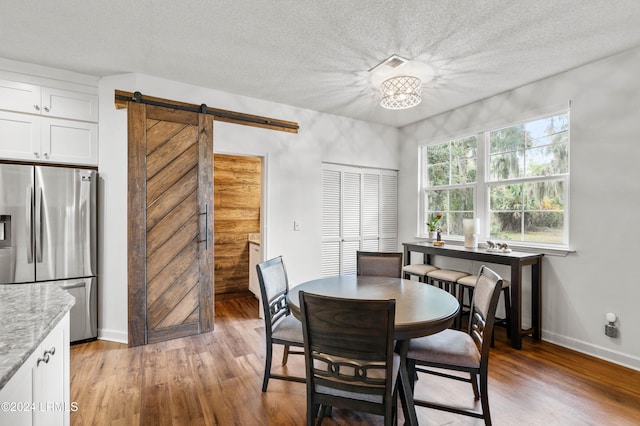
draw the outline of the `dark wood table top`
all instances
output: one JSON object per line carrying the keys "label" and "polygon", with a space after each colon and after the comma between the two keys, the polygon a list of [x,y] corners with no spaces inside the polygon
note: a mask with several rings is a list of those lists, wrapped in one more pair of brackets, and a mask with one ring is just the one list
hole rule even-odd
{"label": "dark wood table top", "polygon": [[299,291],[329,296],[354,299],[396,300],[395,337],[398,341],[433,334],[448,328],[452,323],[459,310],[459,304],[454,296],[436,287],[415,281],[397,278],[362,276],[352,276],[335,276],[318,279],[299,284],[291,289],[288,296],[290,309],[296,317],[300,319],[299,300]]}

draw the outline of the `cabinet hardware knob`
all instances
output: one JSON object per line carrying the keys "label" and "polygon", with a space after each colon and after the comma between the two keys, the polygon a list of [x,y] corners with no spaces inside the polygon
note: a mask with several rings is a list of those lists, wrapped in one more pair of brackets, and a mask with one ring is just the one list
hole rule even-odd
{"label": "cabinet hardware knob", "polygon": [[43,357],[44,358],[38,358],[36,366],[39,366],[41,362],[44,362],[45,364],[49,362],[49,355],[46,350]]}
{"label": "cabinet hardware knob", "polygon": [[38,152],[34,152],[34,154],[35,158],[39,158],[39,153]]}
{"label": "cabinet hardware knob", "polygon": [[49,154],[48,153],[44,153],[44,155],[43,155],[45,159],[49,159]]}
{"label": "cabinet hardware knob", "polygon": [[38,111],[40,110],[40,107],[38,105],[34,105],[35,110]]}
{"label": "cabinet hardware knob", "polygon": [[49,112],[49,108],[45,106],[44,108],[45,112]]}

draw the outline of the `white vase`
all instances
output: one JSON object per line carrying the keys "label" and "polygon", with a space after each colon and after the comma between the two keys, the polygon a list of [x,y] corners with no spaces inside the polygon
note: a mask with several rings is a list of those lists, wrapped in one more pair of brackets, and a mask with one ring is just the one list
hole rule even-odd
{"label": "white vase", "polygon": [[428,237],[431,239],[436,239],[437,237],[437,231],[428,231]]}

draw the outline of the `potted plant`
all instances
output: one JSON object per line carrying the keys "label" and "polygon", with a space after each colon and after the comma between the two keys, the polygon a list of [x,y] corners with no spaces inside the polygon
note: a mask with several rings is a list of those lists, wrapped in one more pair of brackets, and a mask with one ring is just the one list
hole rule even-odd
{"label": "potted plant", "polygon": [[442,215],[441,214],[437,214],[432,216],[431,220],[427,221],[426,224],[428,228],[429,234],[428,233],[429,238],[434,239],[436,238],[437,224],[442,217]]}

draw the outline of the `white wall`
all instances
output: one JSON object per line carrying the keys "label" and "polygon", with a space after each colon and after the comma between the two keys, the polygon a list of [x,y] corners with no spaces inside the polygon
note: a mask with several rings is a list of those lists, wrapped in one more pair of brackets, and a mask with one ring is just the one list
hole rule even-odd
{"label": "white wall", "polygon": [[[570,164],[570,243],[575,252],[566,256],[546,256],[543,261],[543,288],[542,317],[543,339],[635,368],[640,370],[640,334],[636,331],[640,320],[640,288],[636,266],[639,257],[640,167],[640,49],[632,50],[458,109],[401,129],[401,156],[399,205],[407,208],[399,208],[400,240],[412,240],[417,231],[418,145],[442,141],[495,125],[505,125],[565,106],[571,101],[570,122],[571,141]],[[610,338],[604,335],[605,315],[608,311],[619,315],[619,338]],[[530,293],[525,293],[523,303],[526,320],[529,314]],[[476,269],[479,265],[457,261],[456,267]]]}
{"label": "white wall", "polygon": [[[399,169],[398,129],[393,128],[206,89],[144,75],[129,74],[101,79],[100,86],[100,135],[99,170],[102,176],[101,257],[101,290],[99,294],[99,325],[101,338],[120,341],[127,341],[127,217],[127,114],[125,110],[116,110],[114,104],[114,90],[137,91],[147,95],[224,109],[298,122],[300,126],[299,134],[294,134],[226,123],[214,123],[214,152],[264,156],[266,167],[266,190],[264,250],[265,259],[280,255],[284,257],[291,285],[320,276],[321,162],[332,162],[362,166]],[[293,231],[294,219],[301,224],[301,231]]]}

